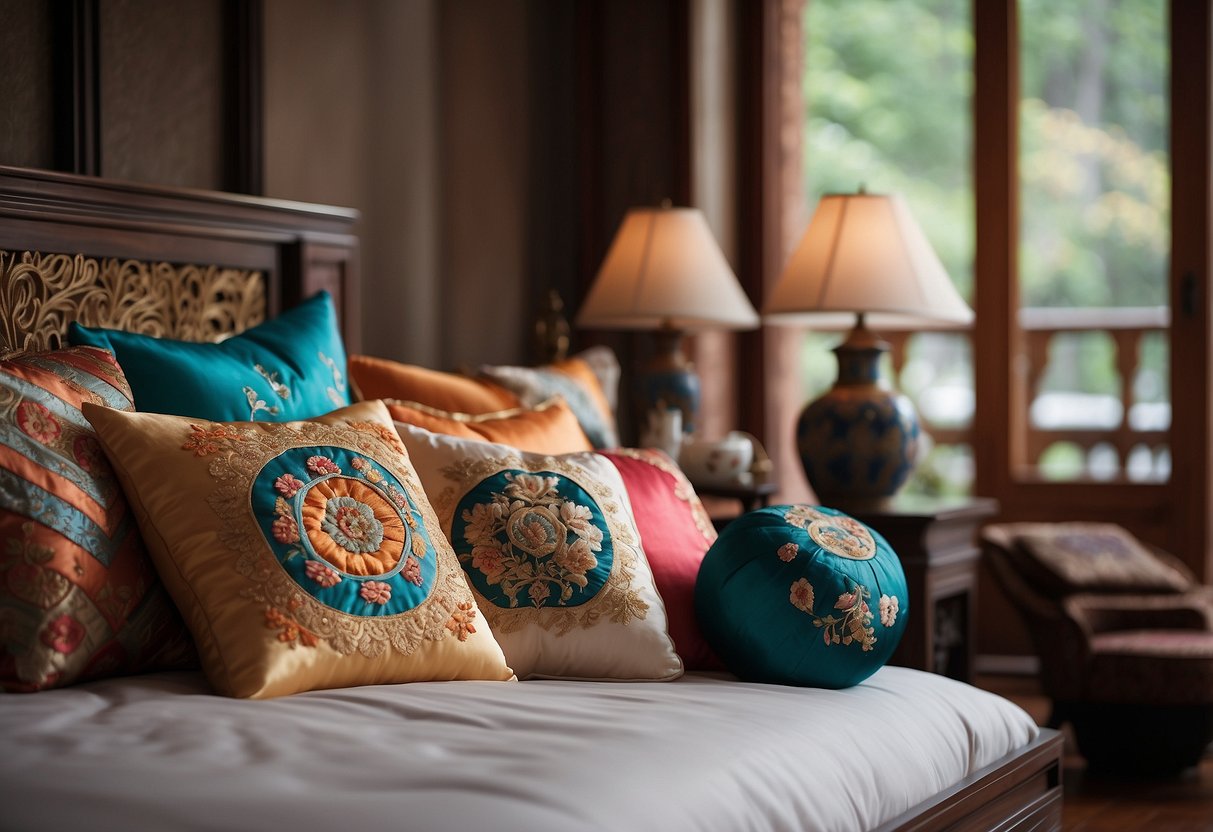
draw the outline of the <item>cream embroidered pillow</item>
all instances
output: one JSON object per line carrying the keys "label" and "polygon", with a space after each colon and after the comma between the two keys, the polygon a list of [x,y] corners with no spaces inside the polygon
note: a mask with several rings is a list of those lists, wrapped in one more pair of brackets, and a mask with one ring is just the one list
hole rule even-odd
{"label": "cream embroidered pillow", "polygon": [[478,600],[509,662],[520,677],[639,680],[676,678],[683,669],[667,631],[666,612],[643,551],[626,490],[617,470],[605,457],[589,452],[552,456],[524,453],[507,446],[440,435],[398,421],[397,428]]}
{"label": "cream embroidered pillow", "polygon": [[154,563],[195,638],[204,670],[218,692],[237,697],[264,698],[312,689],[422,680],[511,679],[512,673],[480,612],[380,401],[342,409],[312,422],[224,423],[87,406],[84,411],[114,467],[136,515]]}

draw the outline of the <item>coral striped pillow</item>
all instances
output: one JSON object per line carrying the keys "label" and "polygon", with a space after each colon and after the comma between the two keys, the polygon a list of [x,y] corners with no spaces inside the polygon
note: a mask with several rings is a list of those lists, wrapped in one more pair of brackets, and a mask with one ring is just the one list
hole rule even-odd
{"label": "coral striped pillow", "polygon": [[108,351],[92,347],[77,347],[60,351],[23,354],[0,363],[0,686],[9,691],[34,691],[119,673],[192,665],[197,662],[186,629],[152,567],[121,490],[89,424],[80,411],[81,403],[90,402],[133,411],[131,391],[121,370]]}

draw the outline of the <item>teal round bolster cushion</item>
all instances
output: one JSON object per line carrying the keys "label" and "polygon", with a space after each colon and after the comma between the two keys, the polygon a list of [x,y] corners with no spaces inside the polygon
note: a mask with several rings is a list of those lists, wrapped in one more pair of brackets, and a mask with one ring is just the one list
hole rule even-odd
{"label": "teal round bolster cushion", "polygon": [[824,507],[781,505],[749,512],[728,525],[707,553],[698,572],[695,593],[696,614],[705,637],[729,670],[745,680],[827,688],[846,688],[861,682],[889,661],[905,629],[909,608],[905,575],[898,556],[880,534],[842,512]]}

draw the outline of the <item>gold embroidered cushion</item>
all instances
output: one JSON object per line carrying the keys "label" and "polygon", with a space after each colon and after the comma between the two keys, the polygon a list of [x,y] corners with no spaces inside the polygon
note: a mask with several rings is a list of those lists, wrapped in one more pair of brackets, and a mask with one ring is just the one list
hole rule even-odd
{"label": "gold embroidered cushion", "polygon": [[264,698],[312,689],[423,680],[508,679],[513,676],[477,606],[381,402],[371,402],[348,407],[311,422],[263,423],[217,423],[183,417],[121,412],[91,405],[85,409],[133,507],[156,567],[195,637],[204,670],[215,689],[230,696]]}
{"label": "gold embroidered cushion", "polygon": [[399,422],[397,427],[471,586],[509,662],[520,677],[594,679],[670,679],[682,674],[682,664],[667,632],[667,615],[643,551],[629,499],[619,473],[608,459],[591,452],[554,456],[524,453],[508,446],[441,435]]}

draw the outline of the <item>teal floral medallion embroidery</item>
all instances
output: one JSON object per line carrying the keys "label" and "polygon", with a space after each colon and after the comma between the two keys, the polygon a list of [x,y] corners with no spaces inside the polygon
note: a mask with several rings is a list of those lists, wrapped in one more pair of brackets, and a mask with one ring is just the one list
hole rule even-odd
{"label": "teal floral medallion embroidery", "polygon": [[322,604],[354,615],[381,616],[398,614],[415,608],[431,594],[437,569],[435,551],[422,522],[421,512],[402,485],[378,463],[341,447],[304,447],[291,449],[270,459],[254,479],[252,501],[257,521],[275,557],[295,583]]}
{"label": "teal floral medallion embroidery", "polygon": [[474,587],[495,606],[506,608],[529,607],[569,607],[583,604],[597,596],[611,574],[614,555],[613,539],[601,508],[586,490],[572,480],[547,471],[532,473],[506,469],[479,482],[457,503],[452,523],[452,544]]}

